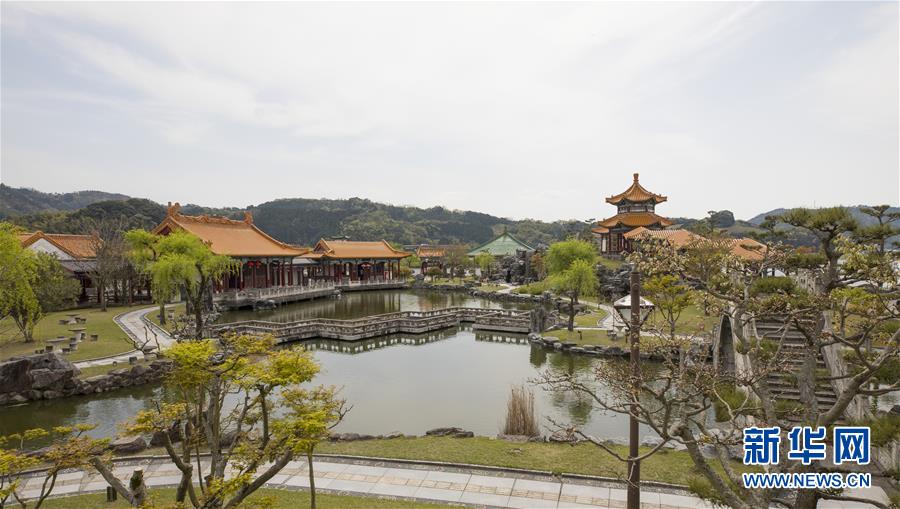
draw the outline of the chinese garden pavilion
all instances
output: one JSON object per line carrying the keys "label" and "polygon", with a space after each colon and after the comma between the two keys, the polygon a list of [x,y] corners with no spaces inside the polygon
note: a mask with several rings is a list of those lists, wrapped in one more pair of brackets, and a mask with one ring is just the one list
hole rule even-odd
{"label": "chinese garden pavilion", "polygon": [[667,197],[650,192],[639,183],[639,173],[634,173],[632,185],[622,193],[606,198],[607,203],[617,206],[617,214],[598,223],[592,230],[602,254],[614,256],[629,252],[632,246],[632,239],[627,238],[625,234],[637,228],[642,227],[648,230],[661,230],[675,223],[655,213],[655,205],[667,201]]}
{"label": "chinese garden pavilion", "polygon": [[170,203],[167,210],[167,216],[154,230],[155,234],[166,235],[174,231],[185,231],[197,236],[208,245],[215,254],[229,256],[239,261],[241,266],[239,271],[214,284],[214,292],[260,288],[295,286],[304,286],[306,282],[302,267],[293,264],[294,258],[309,252],[308,248],[297,247],[274,239],[258,228],[254,223],[250,212],[244,212],[244,220],[235,220],[211,215],[191,216],[180,214],[180,205]]}
{"label": "chinese garden pavilion", "polygon": [[357,283],[388,282],[400,279],[400,261],[412,254],[396,249],[384,240],[377,241],[326,240],[321,238],[311,251],[301,256],[301,260],[309,260],[317,263],[310,268],[313,278],[333,282],[338,285],[344,285]]}
{"label": "chinese garden pavilion", "polygon": [[514,256],[520,253],[528,254],[533,253],[535,249],[516,238],[505,230],[503,233],[491,240],[469,251],[468,256],[473,257],[482,252],[487,252],[496,257]]}

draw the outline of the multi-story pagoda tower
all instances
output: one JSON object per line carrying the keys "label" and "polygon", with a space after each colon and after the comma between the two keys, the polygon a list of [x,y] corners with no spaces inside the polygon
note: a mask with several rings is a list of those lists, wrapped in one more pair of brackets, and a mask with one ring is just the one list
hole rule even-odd
{"label": "multi-story pagoda tower", "polygon": [[639,174],[634,172],[632,185],[622,193],[606,198],[607,203],[617,206],[617,214],[598,223],[592,230],[597,241],[601,253],[610,256],[618,256],[631,250],[631,239],[625,238],[624,234],[641,227],[651,230],[660,230],[672,225],[672,221],[655,213],[655,205],[667,201],[667,197],[650,192],[639,183]]}

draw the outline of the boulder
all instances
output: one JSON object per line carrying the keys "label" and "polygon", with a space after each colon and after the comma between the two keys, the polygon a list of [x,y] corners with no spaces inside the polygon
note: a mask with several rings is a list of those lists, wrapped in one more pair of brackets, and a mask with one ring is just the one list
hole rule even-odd
{"label": "boulder", "polygon": [[400,432],[395,431],[387,434],[382,437],[385,439],[390,439],[403,438],[404,434]]}
{"label": "boulder", "polygon": [[74,365],[72,370],[52,370],[44,368],[30,370],[31,388],[38,390],[50,389],[62,385],[63,380],[69,380],[73,377]]}
{"label": "boulder", "polygon": [[150,371],[150,368],[144,365],[134,365],[130,370],[129,376],[136,378],[141,376],[145,374]]}
{"label": "boulder", "polygon": [[143,437],[139,436],[123,436],[116,439],[109,445],[113,452],[118,453],[133,453],[143,451],[148,447]]}
{"label": "boulder", "polygon": [[64,396],[62,395],[65,395],[61,392],[53,390],[45,390],[42,394],[42,398],[47,400],[52,399],[56,399]]}
{"label": "boulder", "polygon": [[577,442],[577,438],[574,435],[561,430],[560,431],[556,431],[551,434],[548,441],[552,442],[561,443],[572,443]]}
{"label": "boulder", "polygon": [[463,438],[474,437],[474,433],[470,431],[467,431],[457,427],[446,427],[442,428],[437,428],[426,431],[426,436],[436,436],[440,437],[447,436],[459,438]]}
{"label": "boulder", "polygon": [[[19,393],[33,389],[46,389],[50,388],[59,381],[76,377],[80,372],[73,364],[54,353],[42,353],[20,357],[15,357],[0,363],[0,393]],[[37,380],[38,386],[34,386],[35,380],[32,374],[37,371]]]}

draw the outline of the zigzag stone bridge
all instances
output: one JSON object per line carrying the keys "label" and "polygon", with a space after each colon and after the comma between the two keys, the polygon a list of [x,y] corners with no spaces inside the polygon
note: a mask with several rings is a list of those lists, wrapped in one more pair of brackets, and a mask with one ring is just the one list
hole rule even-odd
{"label": "zigzag stone bridge", "polygon": [[214,334],[236,333],[241,334],[272,334],[279,343],[318,338],[353,341],[400,333],[420,334],[457,326],[464,322],[473,323],[473,329],[518,333],[540,332],[545,314],[537,310],[511,310],[457,307],[428,311],[408,311],[369,316],[364,318],[346,320],[319,318],[283,323],[257,320],[253,320],[210,326],[209,331]]}

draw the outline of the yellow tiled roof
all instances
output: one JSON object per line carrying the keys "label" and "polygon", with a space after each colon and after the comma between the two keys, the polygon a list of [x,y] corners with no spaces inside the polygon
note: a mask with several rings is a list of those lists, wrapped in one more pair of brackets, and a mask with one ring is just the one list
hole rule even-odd
{"label": "yellow tiled roof", "polygon": [[244,220],[234,220],[218,216],[188,216],[180,213],[180,204],[169,205],[167,217],[156,228],[153,233],[162,234],[176,230],[183,230],[195,235],[208,244],[214,253],[222,255],[241,257],[293,257],[307,253],[309,249],[291,245],[274,239],[255,226],[251,214],[246,211]]}
{"label": "yellow tiled roof", "polygon": [[637,227],[641,226],[645,227],[657,224],[664,226],[669,226],[674,224],[671,220],[650,212],[630,212],[616,215],[599,222],[598,227],[612,228],[621,225],[632,227]]}
{"label": "yellow tiled roof", "polygon": [[18,234],[19,239],[23,247],[28,247],[43,238],[64,252],[77,259],[91,259],[96,258],[96,248],[99,244],[99,240],[96,236],[88,235],[66,234],[48,234],[41,231],[29,233],[22,233]]}
{"label": "yellow tiled roof", "polygon": [[304,255],[305,258],[318,259],[322,258],[337,259],[398,259],[408,257],[411,253],[394,249],[387,241],[363,241],[329,240],[321,239],[309,254]]}
{"label": "yellow tiled roof", "polygon": [[625,200],[633,202],[643,202],[651,200],[658,204],[666,201],[668,197],[652,193],[639,184],[639,173],[633,173],[633,184],[625,191],[619,194],[607,198],[606,202],[615,205]]}

